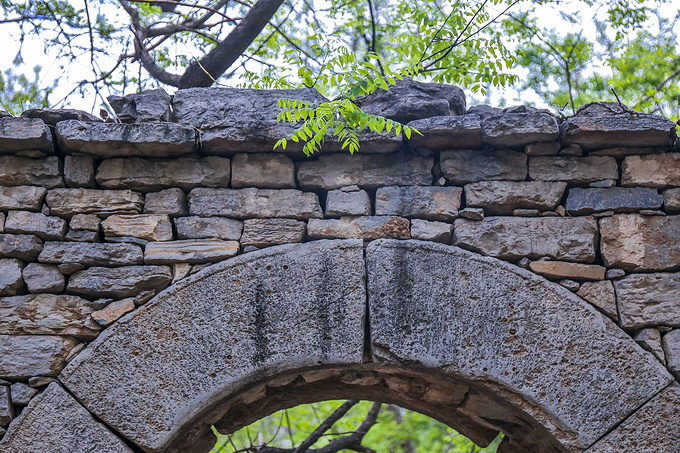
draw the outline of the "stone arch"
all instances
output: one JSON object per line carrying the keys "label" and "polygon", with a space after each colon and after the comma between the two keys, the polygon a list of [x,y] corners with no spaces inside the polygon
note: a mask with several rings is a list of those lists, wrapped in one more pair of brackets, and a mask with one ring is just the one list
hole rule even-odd
{"label": "stone arch", "polygon": [[[500,429],[509,434],[507,451],[583,451],[594,445],[594,451],[620,451],[627,439],[640,433],[626,424],[641,413],[650,427],[653,420],[643,415],[660,398],[663,415],[678,410],[680,399],[667,370],[607,318],[565,288],[509,264],[446,245],[416,241],[376,240],[365,247],[361,240],[330,240],[274,247],[243,255],[215,265],[179,282],[109,328],[65,368],[59,378],[65,390],[54,384],[28,407],[24,416],[11,426],[2,444],[7,452],[56,451],[77,451],[59,442],[79,442],[79,435],[95,439],[109,451],[185,452],[202,450],[211,423],[231,430],[287,405],[352,395],[370,399],[389,399],[443,420],[482,443]],[[75,407],[80,423],[61,421],[62,429],[40,430],[41,418],[64,406]],[[660,429],[656,447],[673,444],[679,433],[671,415]]]}

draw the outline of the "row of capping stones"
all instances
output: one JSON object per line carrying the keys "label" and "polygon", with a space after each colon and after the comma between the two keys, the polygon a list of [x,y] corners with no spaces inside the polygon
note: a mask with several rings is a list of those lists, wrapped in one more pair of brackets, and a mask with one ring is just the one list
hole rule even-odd
{"label": "row of capping stones", "polygon": [[[0,433],[76,354],[105,327],[153,297],[158,291],[210,264],[260,247],[325,238],[410,238],[448,243],[518,264],[570,288],[615,321],[680,377],[680,328],[680,298],[680,262],[680,216],[670,215],[680,213],[680,153],[675,153],[675,124],[658,116],[633,113],[616,103],[592,103],[562,123],[549,112],[524,106],[502,110],[480,105],[466,110],[463,93],[456,87],[410,82],[400,88],[403,102],[382,104],[379,96],[363,109],[407,123],[421,132],[408,141],[382,134],[366,134],[359,155],[349,156],[331,142],[317,158],[304,158],[299,147],[273,153],[274,143],[293,128],[276,122],[276,102],[283,96],[315,101],[321,97],[310,89],[291,92],[224,89],[189,89],[170,96],[159,89],[111,100],[122,123],[106,123],[84,112],[65,110],[32,110],[18,118],[0,117],[0,376]],[[428,118],[408,116],[426,109]]]}

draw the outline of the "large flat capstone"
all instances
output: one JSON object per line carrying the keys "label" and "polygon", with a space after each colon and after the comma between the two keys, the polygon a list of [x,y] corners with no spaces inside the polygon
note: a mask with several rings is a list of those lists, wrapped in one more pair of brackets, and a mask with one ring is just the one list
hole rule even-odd
{"label": "large flat capstone", "polygon": [[51,155],[53,152],[52,135],[50,130],[41,119],[33,118],[22,118],[6,117],[0,119],[0,154],[37,150]]}
{"label": "large flat capstone", "polygon": [[635,117],[627,113],[607,116],[576,116],[568,119],[560,126],[563,145],[578,144],[588,150],[604,148],[625,147],[663,147],[668,149],[671,145],[675,136],[675,125],[670,120],[658,115],[642,114]]}

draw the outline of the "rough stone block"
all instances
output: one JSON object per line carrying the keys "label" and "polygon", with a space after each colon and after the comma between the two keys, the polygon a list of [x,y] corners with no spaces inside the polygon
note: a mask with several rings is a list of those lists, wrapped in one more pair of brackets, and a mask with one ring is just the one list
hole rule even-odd
{"label": "rough stone block", "polygon": [[295,169],[293,161],[290,157],[280,154],[264,154],[253,153],[249,154],[238,154],[233,157],[232,162],[232,176],[231,187],[236,188],[254,187],[261,188],[274,189],[295,188]]}
{"label": "rough stone block", "polygon": [[259,248],[288,243],[302,242],[306,233],[306,226],[305,222],[289,219],[272,218],[268,219],[251,219],[243,221],[243,234],[241,240],[241,246],[254,246]]}
{"label": "rough stone block", "polygon": [[0,258],[16,258],[25,262],[35,261],[43,247],[42,241],[37,237],[32,235],[14,234],[0,234]]}
{"label": "rough stone block", "polygon": [[323,216],[317,194],[291,189],[282,189],[278,190],[250,188],[244,189],[218,189],[198,188],[192,190],[189,195],[189,210],[192,215],[209,217],[214,216],[221,216],[239,219],[277,217],[301,220],[312,218],[319,218]]}
{"label": "rough stone block", "polygon": [[588,215],[597,212],[609,211],[620,212],[636,212],[643,209],[659,209],[663,203],[663,196],[658,193],[657,190],[648,188],[634,188],[612,187],[610,188],[573,188],[569,190],[566,205],[567,213],[574,215]]}
{"label": "rough stone block", "polygon": [[55,376],[59,374],[65,365],[65,359],[69,352],[78,342],[75,338],[71,337],[40,335],[0,335],[0,378],[23,380],[33,376]]}
{"label": "rough stone block", "polygon": [[101,220],[98,216],[91,214],[75,214],[71,219],[69,225],[71,229],[75,230],[79,230],[97,232],[99,231]]}
{"label": "rough stone block", "polygon": [[152,242],[146,245],[144,257],[144,261],[148,264],[170,264],[182,262],[195,264],[220,261],[231,257],[237,254],[240,248],[239,243],[235,241],[225,241],[217,239],[190,239],[186,240],[163,242]]}
{"label": "rough stone block", "polygon": [[171,188],[177,188],[188,191],[196,187],[229,187],[231,167],[229,158],[215,157],[207,157],[201,159],[181,158],[169,160],[152,160],[135,158],[121,159],[107,159],[100,164],[97,170],[96,181],[103,189],[130,189],[145,192]]}
{"label": "rough stone block", "polygon": [[65,285],[65,278],[56,265],[36,263],[29,263],[23,270],[22,275],[30,293],[48,293],[57,294],[63,292]]}
{"label": "rough stone block", "polygon": [[98,233],[93,231],[80,230],[76,230],[70,229],[65,237],[65,241],[84,242],[99,242],[99,237]]}
{"label": "rough stone block", "polygon": [[628,156],[637,155],[658,154],[668,152],[668,147],[658,147],[654,148],[646,147],[616,147],[614,148],[608,148],[593,150],[589,151],[589,155],[609,156],[617,158],[624,158]]}
{"label": "rough stone block", "polygon": [[100,118],[81,110],[71,109],[55,109],[46,108],[42,109],[29,109],[21,113],[21,117],[28,118],[37,118],[43,121],[46,125],[55,126],[59,122],[73,119],[76,120],[90,122],[103,122]]}
{"label": "rough stone block", "polygon": [[243,222],[238,220],[214,217],[200,217],[195,216],[191,217],[181,217],[174,220],[179,239],[204,239],[213,238],[231,241],[239,241],[241,237],[243,229]]}
{"label": "rough stone block", "polygon": [[488,117],[482,120],[481,125],[484,141],[489,144],[514,148],[520,148],[531,143],[540,142],[548,142],[557,140],[559,136],[559,129],[555,116],[548,112],[531,109],[523,112],[513,113],[506,108],[500,115]]}
{"label": "rough stone block", "polygon": [[8,386],[0,386],[0,428],[7,427],[14,418],[14,411],[13,405],[11,400],[10,389]]}
{"label": "rough stone block", "polygon": [[457,217],[461,202],[462,188],[454,187],[390,186],[378,188],[376,194],[375,212],[377,216],[392,215],[406,217],[414,217],[429,220],[450,221]]}
{"label": "rough stone block", "polygon": [[23,286],[22,270],[24,263],[17,259],[0,259],[0,296],[15,296]]}
{"label": "rough stone block", "polygon": [[9,211],[5,224],[5,230],[7,233],[22,234],[32,234],[39,237],[44,240],[59,240],[63,239],[67,229],[66,221],[58,217],[48,216],[38,212],[14,211]]}
{"label": "rough stone block", "polygon": [[667,362],[669,370],[673,373],[676,378],[680,379],[680,329],[676,329],[663,336],[662,345]]}
{"label": "rough stone block", "polygon": [[354,217],[346,216],[339,219],[310,219],[307,228],[307,233],[310,239],[351,238],[357,238],[367,240],[372,240],[380,238],[409,239],[410,235],[409,227],[410,225],[408,220],[400,217],[380,216],[366,216]]}
{"label": "rough stone block", "polygon": [[149,241],[168,241],[173,239],[173,235],[172,224],[168,215],[154,214],[139,214],[137,215],[113,215],[104,220],[101,224],[103,231],[107,237],[131,237],[140,238]]}
{"label": "rough stone block", "polygon": [[77,156],[69,155],[65,157],[64,164],[64,177],[67,187],[96,188],[97,186],[95,179],[95,163],[92,156]]}
{"label": "rough stone block", "polygon": [[46,202],[51,214],[67,217],[77,214],[95,214],[103,216],[115,214],[136,214],[142,211],[143,199],[142,194],[129,190],[99,190],[76,188],[72,189],[55,189],[48,191]]}
{"label": "rough stone block", "polygon": [[455,244],[482,254],[508,260],[518,260],[524,257],[531,259],[546,257],[556,260],[583,262],[591,262],[595,259],[598,234],[597,223],[594,218],[524,217],[488,217],[481,221],[458,219],[454,222],[454,230]]}
{"label": "rough stone block", "polygon": [[529,266],[530,270],[547,278],[555,280],[561,279],[586,280],[593,281],[600,280],[604,280],[605,276],[606,268],[602,266],[596,265],[556,261],[532,261]]}
{"label": "rough stone block", "polygon": [[680,153],[668,153],[661,154],[638,156],[630,156],[625,158],[622,164],[622,169],[621,182],[622,186],[639,186],[657,188],[680,187]]}
{"label": "rough stone block", "polygon": [[371,214],[371,201],[367,192],[358,188],[358,186],[349,186],[344,188],[328,191],[326,199],[326,217],[339,217],[345,215],[360,215],[367,216]]}
{"label": "rough stone block", "polygon": [[162,122],[172,121],[172,110],[171,105],[172,97],[162,89],[155,89],[151,90],[146,90],[124,96],[108,96],[107,99],[114,110],[118,119],[125,123]]}
{"label": "rough stone block", "polygon": [[144,202],[144,214],[166,214],[171,217],[184,216],[188,215],[188,207],[185,193],[180,189],[176,188],[173,188],[146,194]]}
{"label": "rough stone block", "polygon": [[[483,150],[465,150],[443,151],[440,156],[440,163],[441,169],[446,179],[449,184],[465,184],[479,181],[490,180],[522,181],[526,178],[527,170],[527,156],[521,152],[500,149],[500,150],[487,149]],[[406,184],[399,182],[400,186]]]}
{"label": "rough stone block", "polygon": [[44,187],[24,186],[18,186],[14,187],[0,187],[0,210],[17,210],[40,211],[42,206],[42,202],[47,191]]}
{"label": "rough stone block", "polygon": [[422,135],[413,133],[409,142],[415,148],[424,148],[435,150],[468,149],[482,148],[484,144],[479,116],[474,114],[469,115],[451,116],[437,116],[413,121],[408,123],[408,127],[418,130]]}
{"label": "rough stone block", "polygon": [[38,150],[50,155],[54,153],[51,131],[42,120],[36,118],[12,117],[0,118],[0,154],[29,150]]}
{"label": "rough stone block", "polygon": [[554,156],[558,154],[561,146],[559,142],[553,141],[549,142],[545,142],[531,143],[525,146],[524,151],[528,156]]}
{"label": "rough stone block", "polygon": [[63,187],[63,177],[61,171],[61,166],[59,158],[55,156],[42,159],[34,159],[26,157],[14,156],[6,156],[0,155],[0,180],[3,186],[41,186],[47,188]]}
{"label": "rough stone block", "polygon": [[599,309],[611,318],[617,321],[618,319],[618,313],[616,303],[616,297],[613,285],[610,280],[603,281],[583,282],[576,294],[581,297]]}
{"label": "rough stone block", "polygon": [[27,406],[31,399],[37,392],[37,390],[25,384],[20,382],[16,382],[11,385],[10,390],[11,395],[12,403],[17,406]]}
{"label": "rough stone block", "polygon": [[632,274],[614,281],[621,323],[621,327],[633,329],[656,325],[680,326],[680,273],[652,273],[650,274]]}
{"label": "rough stone block", "polygon": [[170,284],[173,277],[172,270],[166,266],[128,266],[115,268],[99,267],[93,267],[79,271],[70,276],[66,292],[90,298],[111,298],[120,299],[134,296],[141,292],[152,290],[159,292]]}
{"label": "rough stone block", "polygon": [[676,189],[668,189],[663,191],[662,194],[664,201],[664,209],[667,214],[676,214],[680,213],[680,188]]}
{"label": "rough stone block", "polygon": [[453,229],[453,224],[435,221],[430,221],[418,219],[411,219],[411,238],[421,240],[437,242],[447,244],[450,242]]}
{"label": "rough stone block", "polygon": [[652,328],[645,328],[636,333],[633,338],[641,347],[647,351],[652,353],[664,366],[666,363],[665,353],[663,349],[660,330]]}
{"label": "rough stone block", "polygon": [[560,125],[561,138],[564,146],[574,143],[580,144],[585,150],[620,147],[663,147],[669,149],[675,138],[675,126],[672,121],[658,115],[640,114],[636,117],[626,113],[614,115],[593,117],[577,116],[569,118]]}
{"label": "rough stone block", "polygon": [[56,264],[69,263],[80,264],[87,266],[122,266],[139,264],[143,264],[143,255],[140,247],[136,245],[124,243],[88,243],[66,242],[46,242],[38,259],[41,263]]}
{"label": "rough stone block", "polygon": [[124,315],[132,311],[136,308],[133,298],[126,298],[126,299],[115,301],[110,303],[105,307],[92,313],[92,318],[95,322],[103,327],[106,327],[119,319]]}
{"label": "rough stone block", "polygon": [[0,212],[0,233],[4,233],[5,213]]}
{"label": "rough stone block", "polygon": [[567,185],[563,182],[521,181],[484,181],[465,185],[466,206],[484,208],[485,213],[492,215],[510,215],[515,209],[537,209],[541,211],[554,210],[561,200]]}
{"label": "rough stone block", "polygon": [[606,179],[618,179],[619,175],[617,162],[613,157],[599,156],[577,157],[566,157],[538,156],[529,158],[529,175],[532,180],[543,181],[565,181],[575,184],[585,184]]}

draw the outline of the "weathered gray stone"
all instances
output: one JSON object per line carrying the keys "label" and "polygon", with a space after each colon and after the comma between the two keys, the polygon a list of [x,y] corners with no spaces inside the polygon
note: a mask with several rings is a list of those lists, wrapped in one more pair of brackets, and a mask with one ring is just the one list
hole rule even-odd
{"label": "weathered gray stone", "polygon": [[0,427],[7,427],[14,417],[13,405],[11,400],[10,389],[8,386],[0,386]]}
{"label": "weathered gray stone", "polygon": [[307,231],[308,237],[312,239],[347,238],[356,238],[370,240],[381,238],[410,239],[409,220],[400,217],[390,216],[364,216],[354,217],[346,216],[339,219],[310,219],[308,222]]}
{"label": "weathered gray stone", "polygon": [[193,216],[195,217],[181,217],[174,220],[179,239],[203,239],[214,238],[232,241],[239,241],[243,230],[243,222],[238,220],[222,218],[210,217],[206,218]]}
{"label": "weathered gray stone", "polygon": [[428,220],[451,221],[457,217],[461,202],[462,188],[456,187],[391,186],[378,188],[376,194],[375,212],[376,216],[390,215],[420,218]]}
{"label": "weathered gray stone", "polygon": [[10,390],[12,402],[14,405],[21,406],[27,406],[31,399],[37,392],[37,390],[25,384],[20,382],[12,383]]}
{"label": "weathered gray stone", "polygon": [[90,413],[56,383],[51,383],[44,392],[35,398],[12,425],[0,445],[0,449],[6,453],[43,453],[47,452],[60,453],[133,453],[115,434],[109,431],[104,425],[94,419]]}
{"label": "weathered gray stone", "polygon": [[237,154],[232,158],[231,187],[236,188],[254,187],[274,189],[295,188],[295,169],[293,161],[290,157],[280,154],[252,154]]}
{"label": "weathered gray stone", "polygon": [[652,273],[650,274],[632,274],[614,281],[622,327],[633,329],[656,325],[680,326],[680,274],[674,273]]}
{"label": "weathered gray stone", "polygon": [[82,230],[87,231],[98,232],[101,223],[101,219],[97,216],[92,214],[75,214],[71,219],[69,223],[70,228],[74,230]]}
{"label": "weathered gray stone", "polygon": [[500,115],[487,117],[481,121],[481,125],[484,141],[489,144],[514,148],[521,148],[529,144],[539,142],[548,142],[557,140],[559,136],[559,129],[555,116],[544,110],[528,108],[524,111],[516,113],[511,109],[504,109]]}
{"label": "weathered gray stone", "polygon": [[166,214],[172,217],[188,215],[188,207],[185,193],[180,189],[176,188],[172,188],[153,193],[147,193],[145,197],[144,206],[144,214]]}
{"label": "weathered gray stone", "polygon": [[459,215],[464,218],[477,221],[483,220],[485,217],[485,213],[483,208],[467,207],[459,211]]}
{"label": "weathered gray stone", "polygon": [[484,104],[476,105],[468,107],[467,114],[476,114],[481,118],[485,118],[491,116],[499,115],[503,109],[494,107]]}
{"label": "weathered gray stone", "polygon": [[66,291],[70,293],[92,298],[104,297],[119,298],[131,297],[143,291],[154,290],[159,292],[171,283],[173,276],[171,269],[166,266],[150,266],[130,266],[114,268],[100,267],[93,267],[71,274]]}
{"label": "weathered gray stone", "polygon": [[76,120],[90,122],[102,122],[103,120],[91,114],[81,110],[71,109],[56,109],[46,108],[44,109],[29,109],[21,113],[21,117],[28,118],[36,118],[42,120],[46,125],[55,126],[59,122],[73,119]]}
{"label": "weathered gray stone", "polygon": [[24,186],[18,186],[16,187],[0,187],[0,210],[17,210],[40,211],[42,205],[42,201],[47,191],[44,187]]}
{"label": "weathered gray stone", "polygon": [[673,122],[658,115],[640,114],[634,117],[627,113],[614,115],[594,117],[578,116],[569,118],[560,125],[561,138],[563,145],[577,143],[587,150],[606,148],[627,147],[664,147],[668,150],[675,139],[675,126]]}
{"label": "weathered gray stone", "polygon": [[560,150],[559,153],[560,156],[576,156],[578,157],[583,156],[584,153],[582,147],[578,144],[571,144],[566,147]]}
{"label": "weathered gray stone", "polygon": [[65,157],[64,166],[64,177],[67,187],[97,188],[95,180],[95,165],[93,157],[89,156],[77,156],[69,155]]}
{"label": "weathered gray stone", "polygon": [[112,123],[89,123],[73,120],[57,123],[56,132],[60,150],[67,154],[81,154],[92,155],[99,158],[128,157],[167,157],[187,155],[195,152],[195,132],[193,128],[178,124],[170,123],[142,123],[134,124]]}
{"label": "weathered gray stone", "polygon": [[603,281],[584,282],[576,294],[599,309],[604,313],[616,321],[618,320],[618,315],[616,303],[616,297],[612,281],[607,280]]}
{"label": "weathered gray stone", "polygon": [[589,151],[589,155],[611,156],[617,158],[622,158],[633,155],[643,155],[664,153],[668,151],[667,147],[658,148],[639,147],[635,148],[625,147],[618,147],[614,148],[607,148]]}
{"label": "weathered gray stone", "polygon": [[435,150],[468,149],[482,148],[484,144],[480,122],[481,120],[478,115],[468,114],[469,115],[451,116],[438,116],[412,121],[408,123],[408,127],[418,130],[422,135],[414,133],[411,135],[410,144],[415,148],[425,148]]}
{"label": "weathered gray stone", "polygon": [[56,265],[36,263],[29,263],[23,270],[22,275],[30,293],[46,293],[59,294],[64,290],[65,284],[65,277]]}
{"label": "weathered gray stone", "polygon": [[574,215],[586,215],[598,212],[607,211],[611,210],[615,212],[636,212],[642,209],[659,209],[663,203],[663,197],[655,189],[645,188],[636,188],[612,187],[610,188],[573,188],[569,190],[566,205],[567,213]]}
{"label": "weathered gray stone", "polygon": [[545,257],[560,260],[591,263],[595,258],[598,234],[597,221],[591,218],[527,217],[488,217],[481,221],[474,221],[466,219],[457,219],[454,223],[455,244],[486,255],[508,260],[517,260],[523,257],[534,259]]}
{"label": "weathered gray stone", "polygon": [[672,270],[680,268],[680,216],[644,216],[636,214],[621,214],[610,217],[600,219],[601,247],[601,252],[604,263],[608,267],[617,267],[634,272],[641,271]]}
{"label": "weathered gray stone", "polygon": [[55,189],[48,191],[46,202],[51,214],[68,217],[74,214],[95,214],[104,216],[114,214],[136,214],[141,211],[143,203],[143,197],[140,193],[129,190],[98,190],[74,188],[72,189]]}
{"label": "weathered gray stone", "polygon": [[585,280],[595,281],[598,280],[604,280],[606,268],[602,266],[597,265],[545,260],[531,262],[529,266],[530,270],[547,278],[555,280],[562,279]]}
{"label": "weathered gray stone", "polygon": [[105,238],[105,242],[116,243],[127,243],[137,245],[143,247],[149,242],[148,240],[134,237],[126,236],[117,237],[115,236],[110,236]]}
{"label": "weathered gray stone", "polygon": [[344,188],[328,191],[326,199],[326,211],[325,213],[327,217],[337,217],[345,215],[361,215],[366,216],[371,214],[371,201],[367,192],[354,186],[356,190],[348,190],[348,188]]}
{"label": "weathered gray stone", "polygon": [[32,234],[39,237],[44,240],[58,240],[62,239],[66,233],[67,227],[66,221],[58,217],[47,216],[38,212],[14,211],[10,211],[7,216],[5,224],[5,230],[7,233],[22,234]]}
{"label": "weathered gray stone", "polygon": [[608,179],[610,180],[604,180],[592,182],[588,184],[589,187],[596,188],[607,188],[614,187],[617,185],[617,181],[612,179]]}
{"label": "weathered gray stone", "polygon": [[618,166],[616,161],[613,157],[599,156],[577,157],[563,157],[539,156],[529,158],[529,175],[532,180],[543,181],[567,181],[574,184],[584,184],[605,179],[618,179]]}
{"label": "weathered gray stone", "polygon": [[639,186],[657,188],[680,187],[680,153],[667,153],[661,154],[638,156],[630,156],[625,158],[622,164],[621,184],[624,186]]}
{"label": "weathered gray stone", "polygon": [[89,243],[67,242],[46,242],[38,259],[40,262],[53,264],[70,263],[81,264],[87,266],[120,266],[142,264],[143,260],[142,252],[140,247],[135,245],[124,243],[117,244],[113,243]]}
{"label": "weathered gray stone", "polygon": [[103,327],[106,327],[119,319],[124,315],[134,310],[136,306],[133,298],[126,298],[126,299],[115,301],[110,303],[103,308],[92,313],[92,318],[95,322]]}
{"label": "weathered gray stone", "polygon": [[488,215],[508,215],[517,209],[538,209],[542,211],[555,209],[561,200],[567,183],[561,182],[521,181],[514,182],[508,181],[482,181],[465,185],[466,206],[483,208]]}
{"label": "weathered gray stone", "polygon": [[96,180],[101,187],[107,189],[130,189],[145,192],[171,188],[179,188],[185,190],[190,190],[195,187],[228,187],[230,179],[230,159],[220,157],[207,157],[200,159],[182,158],[170,160],[149,160],[136,158],[116,159],[107,159],[100,164],[97,170]]}
{"label": "weathered gray stone", "polygon": [[678,453],[678,440],[680,436],[680,425],[677,421],[677,416],[680,411],[680,387],[676,384],[663,390],[629,417],[611,432],[586,451],[586,453],[648,452],[650,453],[659,452]]}
{"label": "weathered gray stone", "polygon": [[39,376],[35,376],[28,379],[29,385],[33,388],[38,388],[45,387],[51,383],[58,381],[54,378],[50,377]]}
{"label": "weathered gray stone", "polygon": [[680,378],[680,329],[677,329],[665,334],[662,341],[662,345],[669,369],[679,380]]}
{"label": "weathered gray stone", "polygon": [[557,283],[565,288],[570,291],[575,293],[576,292],[580,289],[580,283],[574,280],[568,279],[563,279],[558,281],[557,282]]}
{"label": "weathered gray stone", "polygon": [[541,212],[540,210],[536,209],[515,209],[511,212],[513,216],[528,217],[536,217],[540,216]]}
{"label": "weathered gray stone", "polygon": [[558,154],[560,150],[560,143],[555,141],[545,142],[531,143],[525,146],[524,151],[529,156],[554,156]]}
{"label": "weathered gray stone", "polygon": [[25,262],[35,261],[43,247],[43,243],[38,237],[30,235],[8,234],[0,234],[0,258],[16,258]]}
{"label": "weathered gray stone", "polygon": [[11,153],[27,150],[38,150],[50,155],[54,153],[51,132],[42,120],[34,118],[28,118],[0,117],[0,154]]}
{"label": "weathered gray stone", "polygon": [[0,378],[21,379],[27,379],[32,376],[57,376],[64,366],[66,357],[71,349],[77,344],[77,339],[70,337],[39,335],[0,335]]}
{"label": "weathered gray stone", "polygon": [[66,235],[65,238],[66,241],[84,242],[99,242],[99,236],[97,232],[84,230],[76,230],[70,229]]}
{"label": "weathered gray stone", "polygon": [[300,188],[307,190],[330,190],[353,185],[357,185],[363,188],[375,188],[390,185],[430,185],[432,181],[432,175],[433,159],[410,154],[401,153],[393,155],[353,155],[341,154],[321,155],[318,160],[312,161],[308,160],[301,163],[297,175]]}
{"label": "weathered gray stone", "polygon": [[486,150],[465,150],[443,151],[440,156],[440,163],[442,172],[450,184],[465,184],[485,180],[523,181],[526,177],[527,171],[527,157],[524,153],[507,150],[484,149]]}
{"label": "weathered gray stone", "polygon": [[666,364],[665,354],[662,346],[661,335],[659,329],[649,328],[645,328],[635,334],[634,339],[643,349],[654,354],[657,359],[663,364]]}
{"label": "weathered gray stone", "polygon": [[5,213],[0,212],[0,233],[4,233]]}
{"label": "weathered gray stone", "polygon": [[193,263],[191,264],[222,261],[237,254],[239,250],[239,243],[235,241],[227,241],[216,239],[189,239],[185,240],[164,242],[153,242],[146,245],[144,257],[144,261],[148,264],[170,264],[180,262]]}
{"label": "weathered gray stone", "polygon": [[173,120],[172,115],[171,103],[172,99],[163,89],[154,89],[152,90],[146,90],[124,96],[108,96],[107,99],[114,110],[118,119],[124,123],[159,122],[167,122]]}
{"label": "weathered gray stone", "polygon": [[503,393],[505,401],[514,402],[550,431],[551,436],[540,435],[534,438],[535,451],[558,451],[549,439],[554,436],[567,451],[579,451],[594,442],[670,382],[670,375],[656,359],[640,350],[633,340],[593,307],[566,290],[520,268],[445,245],[415,241],[394,241],[380,240],[367,245],[367,260],[371,345],[375,366],[416,366],[441,371],[508,390]]}
{"label": "weathered gray stone", "polygon": [[59,335],[73,336],[88,339],[96,338],[99,332],[97,326],[87,321],[89,316],[93,311],[88,301],[75,296],[46,294],[29,295],[0,298],[0,313],[2,314],[0,322],[0,335]]}
{"label": "weathered gray stone", "polygon": [[42,159],[34,159],[26,157],[14,156],[6,156],[0,155],[0,180],[3,186],[40,186],[48,188],[63,187],[63,178],[61,172],[61,166],[59,158],[55,156]]}
{"label": "weathered gray stone", "polygon": [[192,190],[189,195],[189,210],[192,215],[205,216],[221,216],[239,219],[277,217],[302,220],[312,218],[319,218],[323,216],[317,194],[291,189],[282,189],[278,190],[250,188],[244,189],[218,189],[198,188]]}
{"label": "weathered gray stone", "polygon": [[626,275],[626,272],[622,269],[615,268],[613,269],[609,269],[606,273],[605,275],[607,279],[617,279],[622,277]]}
{"label": "weathered gray stone", "polygon": [[276,218],[268,219],[251,219],[243,221],[243,235],[241,239],[241,246],[246,246],[250,245],[260,248],[276,245],[289,243],[302,242],[306,233],[306,226],[305,222],[290,219]]}
{"label": "weathered gray stone", "polygon": [[437,242],[447,244],[450,242],[453,229],[453,224],[435,221],[430,221],[418,219],[411,219],[411,238],[421,240]]}
{"label": "weathered gray stone", "polygon": [[680,213],[680,188],[676,189],[668,189],[663,191],[662,194],[664,201],[664,209],[667,214],[676,214]]}
{"label": "weathered gray stone", "polygon": [[16,259],[0,259],[0,296],[15,296],[23,286],[22,270],[24,263]]}
{"label": "weathered gray stone", "polygon": [[113,215],[104,220],[101,224],[103,230],[106,236],[131,237],[140,238],[149,241],[167,241],[173,239],[173,235],[172,224],[168,215],[154,214],[139,214],[137,215]]}
{"label": "weathered gray stone", "polygon": [[[285,245],[254,252],[213,266],[181,281],[111,327],[68,365],[60,377],[71,392],[102,420],[144,449],[162,451],[189,451],[197,438],[214,442],[209,422],[200,424],[198,438],[176,430],[211,403],[220,405],[225,390],[229,393],[262,377],[262,369],[276,369],[278,373],[310,366],[361,364],[363,350],[365,297],[363,249],[361,241],[320,241],[306,244]],[[327,285],[322,292],[318,289],[322,280]],[[171,442],[185,442],[181,445],[170,446]]]}

